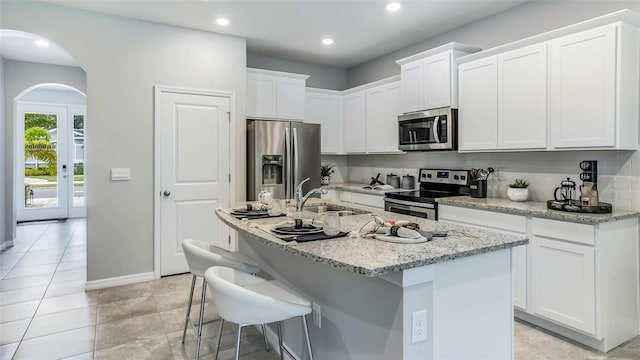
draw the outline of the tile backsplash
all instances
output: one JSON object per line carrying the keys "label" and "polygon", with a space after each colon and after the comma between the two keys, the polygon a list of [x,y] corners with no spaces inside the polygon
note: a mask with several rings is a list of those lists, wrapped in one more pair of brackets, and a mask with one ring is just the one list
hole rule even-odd
{"label": "tile backsplash", "polygon": [[323,163],[328,162],[336,164],[336,172],[340,176],[334,176],[333,182],[345,181],[357,183],[369,183],[371,177],[380,172],[382,180],[391,172],[398,175],[410,174],[417,176],[418,168],[440,168],[463,169],[492,167],[497,171],[488,178],[488,195],[494,197],[506,197],[507,185],[517,178],[524,179],[530,183],[530,200],[545,201],[553,198],[553,192],[563,179],[570,178],[580,184],[579,176],[580,172],[579,163],[583,160],[598,160],[598,185],[601,201],[612,203],[616,209],[640,210],[640,151],[560,151],[554,152],[473,153],[441,152],[423,152],[394,155],[371,155],[323,156]]}

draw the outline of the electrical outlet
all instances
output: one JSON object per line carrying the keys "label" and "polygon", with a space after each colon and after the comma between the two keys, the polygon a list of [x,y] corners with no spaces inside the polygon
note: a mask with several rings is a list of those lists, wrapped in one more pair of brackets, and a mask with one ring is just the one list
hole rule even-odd
{"label": "electrical outlet", "polygon": [[506,180],[504,172],[504,168],[498,168],[497,170],[498,180],[500,181],[504,181]]}
{"label": "electrical outlet", "polygon": [[425,308],[424,310],[420,310],[412,313],[412,344],[427,340],[427,312]]}
{"label": "electrical outlet", "polygon": [[318,304],[314,302],[313,304],[312,302],[312,318],[313,324],[319,328],[321,328],[321,306]]}

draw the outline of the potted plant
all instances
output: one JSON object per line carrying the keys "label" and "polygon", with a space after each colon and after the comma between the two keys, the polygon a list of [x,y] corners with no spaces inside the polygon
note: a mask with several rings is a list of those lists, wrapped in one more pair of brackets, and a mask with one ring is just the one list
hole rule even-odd
{"label": "potted plant", "polygon": [[518,202],[525,201],[528,199],[529,193],[528,188],[529,184],[527,181],[520,179],[515,179],[515,182],[508,185],[509,187],[507,191],[507,195],[510,200]]}
{"label": "potted plant", "polygon": [[329,164],[325,164],[321,166],[321,185],[329,185],[331,177],[331,175],[335,172],[333,169],[334,165]]}

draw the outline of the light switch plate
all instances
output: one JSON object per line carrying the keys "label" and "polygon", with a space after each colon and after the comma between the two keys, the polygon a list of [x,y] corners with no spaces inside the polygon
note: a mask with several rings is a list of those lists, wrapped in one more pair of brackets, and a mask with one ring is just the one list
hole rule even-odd
{"label": "light switch plate", "polygon": [[111,180],[114,181],[127,181],[131,179],[131,169],[129,168],[111,168]]}

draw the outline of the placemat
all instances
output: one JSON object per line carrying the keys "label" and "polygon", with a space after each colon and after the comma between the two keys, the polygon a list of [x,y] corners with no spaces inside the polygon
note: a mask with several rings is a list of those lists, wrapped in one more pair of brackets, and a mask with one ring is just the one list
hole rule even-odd
{"label": "placemat", "polygon": [[276,233],[270,232],[275,236],[283,240],[288,242],[295,241],[299,243],[319,240],[323,240],[337,238],[347,236],[349,232],[341,232],[335,235],[331,236],[327,235],[323,233],[312,234],[298,235],[287,236],[275,234]]}

